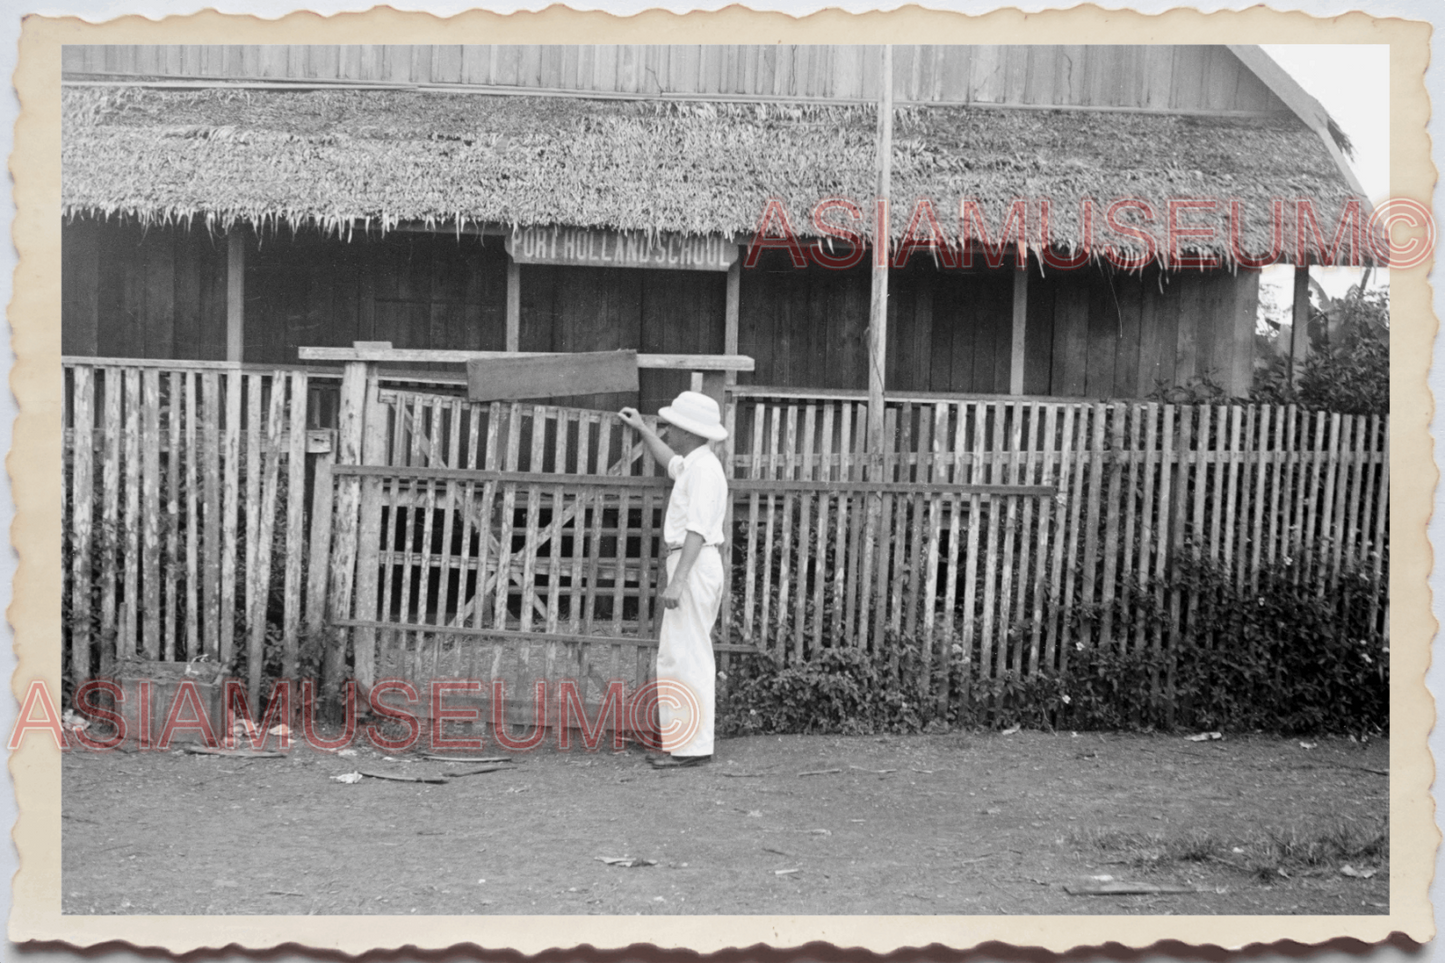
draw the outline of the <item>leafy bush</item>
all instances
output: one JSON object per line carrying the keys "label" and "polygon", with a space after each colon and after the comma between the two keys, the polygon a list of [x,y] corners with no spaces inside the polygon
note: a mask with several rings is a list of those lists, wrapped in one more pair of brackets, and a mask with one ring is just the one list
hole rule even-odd
{"label": "leafy bush", "polygon": [[[950,668],[949,697],[942,705],[921,685],[919,650],[915,640],[890,636],[879,653],[836,644],[806,662],[786,666],[765,655],[741,661],[719,696],[718,719],[722,734],[917,732],[931,726],[1022,726],[1109,730],[1167,728],[1366,733],[1388,729],[1388,649],[1374,621],[1383,587],[1365,570],[1342,571],[1338,589],[1326,592],[1314,580],[1296,580],[1293,564],[1285,561],[1261,571],[1256,587],[1238,586],[1230,573],[1196,556],[1178,557],[1163,585],[1135,590],[1133,600],[1167,598],[1177,591],[1185,604],[1185,616],[1173,651],[1125,650],[1108,641],[1092,644],[1076,641],[1054,665],[1026,675],[1014,670],[992,673],[957,645]],[[1101,609],[1075,611],[1072,626],[1076,631],[1102,619]],[[1114,612],[1114,625],[1127,625],[1128,613]],[[1161,619],[1167,613],[1146,608],[1144,618]]]}
{"label": "leafy bush", "polygon": [[739,671],[727,680],[717,711],[719,731],[726,736],[757,732],[870,734],[876,732],[911,732],[920,730],[925,722],[922,692],[917,684],[890,679],[887,657],[850,647],[824,649],[817,657],[795,665],[784,666],[764,654],[743,662]]}
{"label": "leafy bush", "polygon": [[1175,691],[1182,715],[1200,728],[1264,729],[1285,732],[1363,732],[1386,729],[1388,722],[1388,647],[1372,620],[1384,589],[1366,570],[1345,570],[1333,591],[1310,579],[1296,582],[1292,563],[1283,562],[1261,571],[1257,589],[1237,588],[1224,572],[1196,558],[1186,557],[1176,564],[1174,583],[1190,594],[1196,606],[1187,642],[1177,655]]}
{"label": "leafy bush", "polygon": [[1264,403],[1297,404],[1306,408],[1350,414],[1389,414],[1389,296],[1381,291],[1362,292],[1357,285],[1341,298],[1330,299],[1319,291],[1320,304],[1312,307],[1309,335],[1310,349],[1296,383],[1291,383],[1287,352],[1275,354],[1264,367],[1257,370],[1251,400]]}

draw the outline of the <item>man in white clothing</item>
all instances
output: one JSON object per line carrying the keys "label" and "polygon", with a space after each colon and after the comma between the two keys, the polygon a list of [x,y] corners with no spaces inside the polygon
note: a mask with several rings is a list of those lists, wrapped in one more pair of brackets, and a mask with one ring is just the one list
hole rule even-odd
{"label": "man in white clothing", "polygon": [[663,536],[667,549],[667,585],[661,596],[664,609],[657,660],[659,722],[665,756],[649,758],[654,766],[664,768],[694,766],[712,761],[716,670],[710,634],[720,608],[723,586],[723,565],[719,549],[724,541],[724,522],[728,506],[728,487],[724,469],[708,443],[727,438],[715,399],[697,392],[683,391],[672,404],[659,410],[667,440],[646,426],[635,408],[623,408],[620,418],[640,433],[658,463],[665,466],[674,483],[664,522]]}

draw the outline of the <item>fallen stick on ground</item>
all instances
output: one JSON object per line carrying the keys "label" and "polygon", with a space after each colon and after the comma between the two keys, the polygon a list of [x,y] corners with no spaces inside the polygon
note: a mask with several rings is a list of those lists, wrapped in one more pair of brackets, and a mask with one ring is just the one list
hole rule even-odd
{"label": "fallen stick on ground", "polygon": [[764,773],[740,773],[722,772],[721,775],[726,777],[735,778],[760,778],[764,776]]}
{"label": "fallen stick on ground", "polygon": [[390,781],[441,784],[449,782],[448,777],[440,776],[408,776],[376,773],[365,771],[359,771],[362,776]]}
{"label": "fallen stick on ground", "polygon": [[830,769],[812,771],[806,771],[798,773],[798,777],[812,776],[817,775],[841,773],[844,770],[837,768],[832,768]]}
{"label": "fallen stick on ground", "polygon": [[1388,770],[1381,769],[1363,766],[1358,766],[1345,763],[1323,763],[1323,765],[1332,767],[1358,771],[1375,774],[1388,777],[1390,774]]}
{"label": "fallen stick on ground", "polygon": [[959,861],[959,865],[964,865],[979,862],[1000,854],[997,852],[991,852],[979,856]]}
{"label": "fallen stick on ground", "polygon": [[1200,893],[1198,887],[1163,884],[1154,884],[1139,882],[1107,881],[1109,882],[1096,882],[1065,884],[1063,888],[1071,895],[1144,895]]}
{"label": "fallen stick on ground", "polygon": [[480,768],[456,772],[449,772],[441,774],[446,778],[451,779],[478,774],[482,774],[499,771],[504,771],[512,769],[517,767],[511,766],[489,766]]}
{"label": "fallen stick on ground", "polygon": [[882,775],[897,772],[897,769],[884,769],[876,770],[854,765],[850,765],[849,768],[855,770],[868,773]]}
{"label": "fallen stick on ground", "polygon": [[250,759],[257,758],[283,758],[286,754],[276,751],[263,751],[212,749],[207,747],[192,745],[188,745],[183,748],[187,753],[194,754]]}
{"label": "fallen stick on ground", "polygon": [[422,758],[433,761],[456,763],[488,764],[501,763],[509,763],[513,761],[511,757],[460,757],[429,753],[421,753]]}

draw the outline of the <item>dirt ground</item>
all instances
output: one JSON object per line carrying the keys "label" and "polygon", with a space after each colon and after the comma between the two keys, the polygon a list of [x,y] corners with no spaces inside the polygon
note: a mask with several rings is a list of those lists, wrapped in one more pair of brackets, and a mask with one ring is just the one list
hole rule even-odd
{"label": "dirt ground", "polygon": [[[1389,865],[1378,839],[1388,814],[1387,741],[1307,740],[1242,736],[1200,743],[1174,735],[957,732],[922,736],[860,737],[763,736],[720,741],[713,765],[675,772],[653,772],[639,752],[536,750],[508,769],[434,784],[367,779],[347,785],[330,778],[354,770],[425,776],[475,767],[405,755],[391,762],[362,739],[348,758],[295,745],[285,758],[241,759],[168,752],[68,752],[63,763],[63,911],[80,914],[1377,914],[1388,912]],[[1188,885],[1194,892],[1124,896],[1073,895],[1066,887],[1117,881]],[[656,862],[625,869],[597,857],[629,857]]]}

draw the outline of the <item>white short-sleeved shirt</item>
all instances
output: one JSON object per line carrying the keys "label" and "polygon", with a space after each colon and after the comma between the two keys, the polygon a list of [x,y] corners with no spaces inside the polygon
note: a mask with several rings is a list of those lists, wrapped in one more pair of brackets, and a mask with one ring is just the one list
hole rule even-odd
{"label": "white short-sleeved shirt", "polygon": [[686,456],[675,456],[668,464],[668,474],[675,482],[668,504],[663,531],[664,540],[669,548],[681,547],[688,531],[699,532],[706,545],[721,545],[724,539],[723,529],[728,503],[728,485],[721,463],[708,445],[701,445]]}

